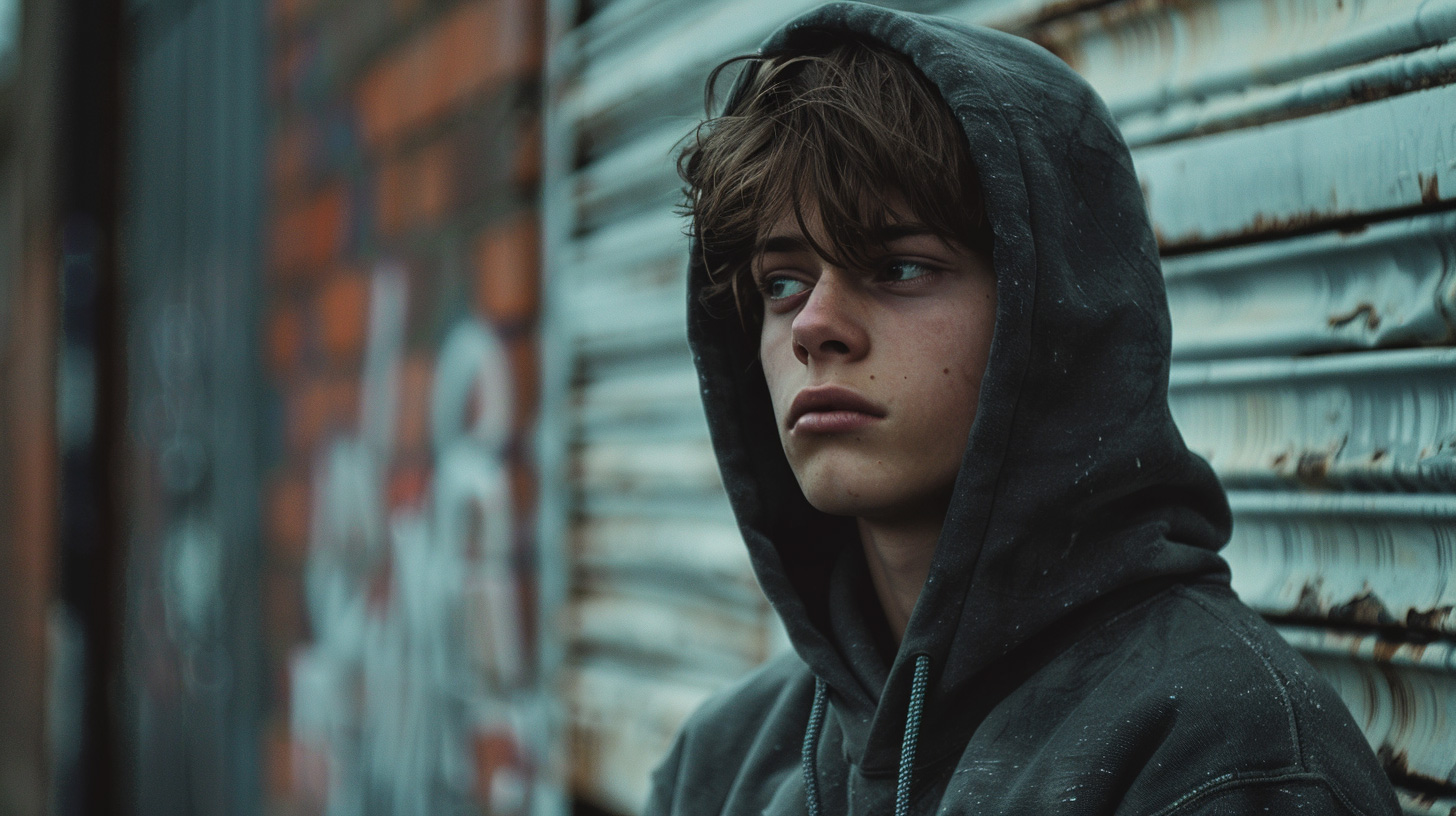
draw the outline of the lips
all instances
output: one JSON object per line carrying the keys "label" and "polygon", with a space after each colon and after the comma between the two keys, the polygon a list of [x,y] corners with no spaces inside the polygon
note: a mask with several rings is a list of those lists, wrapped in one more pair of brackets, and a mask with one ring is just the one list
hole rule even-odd
{"label": "lips", "polygon": [[795,431],[818,432],[835,432],[856,430],[884,417],[886,413],[884,408],[852,390],[841,386],[826,385],[802,389],[795,397],[790,407],[785,427]]}

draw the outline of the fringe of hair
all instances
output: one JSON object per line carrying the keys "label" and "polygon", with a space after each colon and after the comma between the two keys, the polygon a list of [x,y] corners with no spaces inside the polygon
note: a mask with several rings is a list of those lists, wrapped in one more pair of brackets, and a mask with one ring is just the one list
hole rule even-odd
{"label": "fringe of hair", "polygon": [[[690,217],[712,283],[700,294],[705,305],[716,309],[731,299],[745,330],[762,320],[762,303],[752,280],[751,261],[770,227],[791,211],[806,239],[821,257],[841,267],[866,265],[878,249],[870,236],[892,220],[915,220],[944,239],[989,253],[990,234],[984,218],[979,184],[963,130],[936,89],[902,56],[877,45],[849,39],[818,53],[768,58],[752,55],[735,56],[713,68],[704,90],[709,117],[684,137],[676,168],[685,185],[680,213]],[[715,117],[711,113],[716,88],[726,69],[741,64],[753,74],[734,111]],[[813,241],[810,218],[823,228],[824,244]],[[896,212],[893,201],[902,201],[909,212]]]}

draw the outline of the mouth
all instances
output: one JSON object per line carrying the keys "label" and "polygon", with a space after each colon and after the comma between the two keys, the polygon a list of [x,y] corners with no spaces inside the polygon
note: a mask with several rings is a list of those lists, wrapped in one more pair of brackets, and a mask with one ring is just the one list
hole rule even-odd
{"label": "mouth", "polygon": [[790,407],[786,423],[788,430],[796,432],[831,433],[858,430],[886,416],[885,409],[851,389],[840,386],[824,385],[802,389],[795,397]]}

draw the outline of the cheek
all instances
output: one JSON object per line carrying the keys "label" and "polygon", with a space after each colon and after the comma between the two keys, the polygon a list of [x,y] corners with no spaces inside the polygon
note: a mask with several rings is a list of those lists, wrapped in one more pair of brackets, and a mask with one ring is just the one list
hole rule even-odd
{"label": "cheek", "polygon": [[[979,393],[981,380],[987,365],[994,328],[995,308],[994,290],[985,293],[977,291],[966,296],[965,311],[948,321],[940,336],[946,365],[942,367],[942,375],[947,373],[963,383],[972,398]],[[975,407],[973,403],[967,409],[973,411]]]}
{"label": "cheek", "polygon": [[964,315],[949,314],[923,323],[925,330],[910,359],[902,361],[905,370],[918,371],[915,400],[926,408],[919,412],[925,420],[945,427],[964,424],[967,430],[975,414],[981,381],[988,361],[991,327],[988,322],[979,318],[968,321]]}
{"label": "cheek", "polygon": [[759,356],[770,395],[776,418],[782,420],[786,413],[793,390],[791,376],[797,363],[790,346],[788,333],[772,323],[766,321],[761,331],[759,349]]}

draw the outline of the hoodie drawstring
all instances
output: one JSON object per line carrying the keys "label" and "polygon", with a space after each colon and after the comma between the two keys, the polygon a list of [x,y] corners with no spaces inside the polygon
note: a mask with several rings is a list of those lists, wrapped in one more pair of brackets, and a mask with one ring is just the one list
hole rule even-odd
{"label": "hoodie drawstring", "polygon": [[[926,655],[917,655],[898,770],[894,816],[908,816],[914,762],[928,681],[930,658]],[[801,758],[805,787],[808,816],[820,816],[821,810],[817,779],[817,746],[822,728],[826,698],[826,684],[816,676],[814,697],[803,743]]]}
{"label": "hoodie drawstring", "polygon": [[817,781],[817,745],[822,725],[826,700],[826,683],[816,676],[814,697],[804,739],[801,758],[805,785],[808,816],[820,816],[820,805]]}
{"label": "hoodie drawstring", "polygon": [[923,654],[917,656],[910,697],[897,780],[895,816],[907,816],[909,812],[909,802],[913,771],[913,767],[927,686],[930,658]]}

